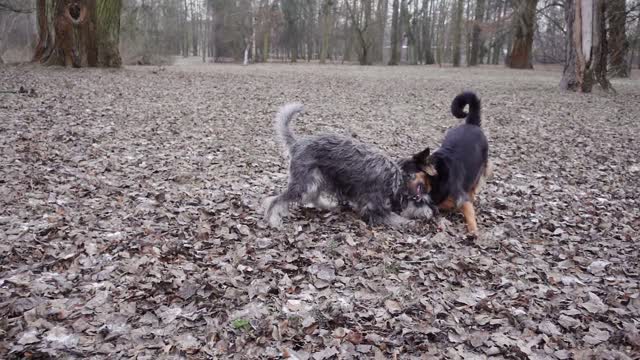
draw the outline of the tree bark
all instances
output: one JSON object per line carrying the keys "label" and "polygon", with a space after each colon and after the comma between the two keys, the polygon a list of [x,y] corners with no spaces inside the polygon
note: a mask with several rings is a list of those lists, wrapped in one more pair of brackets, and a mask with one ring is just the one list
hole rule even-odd
{"label": "tree bark", "polygon": [[607,0],[594,0],[593,29],[593,40],[592,51],[594,75],[595,80],[601,87],[604,91],[612,90],[611,84],[608,79],[607,63],[608,57],[608,47],[606,25],[606,19],[608,12]]}
{"label": "tree bark", "polygon": [[257,52],[256,39],[257,17],[257,10],[256,10],[251,2],[249,2],[250,11],[251,17],[251,59],[253,63],[257,63]]}
{"label": "tree bark", "polygon": [[626,59],[629,47],[628,41],[627,41],[625,28],[626,24],[626,0],[610,0],[609,9],[609,38],[608,43],[610,47],[610,75],[613,77],[618,77],[625,78],[629,77],[629,72]]}
{"label": "tree bark", "polygon": [[371,53],[372,43],[371,39],[370,28],[372,17],[372,7],[371,0],[363,0],[361,9],[356,8],[357,2],[354,0],[354,6],[349,5],[348,1],[345,2],[348,14],[351,19],[351,21],[359,45],[358,52],[358,56],[360,65],[371,65]]}
{"label": "tree bark", "polygon": [[398,65],[399,61],[399,44],[401,35],[400,34],[399,11],[399,0],[393,0],[392,7],[392,16],[391,39],[391,50],[390,59],[388,65]]}
{"label": "tree bark", "polygon": [[505,42],[505,35],[500,33],[500,29],[503,25],[503,21],[507,8],[507,1],[501,0],[499,4],[496,23],[497,25],[497,29],[496,34],[494,38],[493,50],[491,54],[491,64],[498,65],[503,54],[503,46]]}
{"label": "tree bark", "polygon": [[383,64],[384,60],[384,44],[385,34],[388,12],[388,0],[378,0],[378,7],[376,11],[377,25],[376,29],[377,33],[375,34],[377,39],[375,49],[376,47],[376,55],[375,53],[376,60]]}
{"label": "tree bark", "polygon": [[292,63],[297,62],[298,56],[299,37],[298,30],[299,32],[298,23],[299,16],[298,9],[298,4],[297,0],[282,0],[282,7],[285,23],[285,28],[287,43],[290,53],[291,58],[290,60]]}
{"label": "tree bark", "polygon": [[122,4],[122,0],[96,0],[96,14],[97,24],[96,28],[97,38],[97,55],[98,66],[107,67],[120,67],[122,63],[121,57],[119,51],[119,41],[120,19]]}
{"label": "tree bark", "polygon": [[122,4],[122,0],[38,0],[36,9],[38,22],[38,39],[33,60],[48,65],[59,65],[79,67],[83,66],[120,67],[122,63],[118,47],[119,45],[120,15]]}
{"label": "tree bark", "polygon": [[457,0],[455,7],[453,25],[454,26],[453,33],[452,63],[454,67],[459,67],[461,62],[461,51],[462,31],[462,27],[464,8],[464,0]]}
{"label": "tree bark", "polygon": [[513,40],[507,64],[510,68],[523,69],[532,69],[532,50],[536,10],[538,0],[516,0],[517,5],[513,19]]}
{"label": "tree bark", "polygon": [[434,64],[435,61],[432,48],[433,44],[433,34],[432,27],[434,20],[434,11],[435,5],[434,0],[423,0],[424,17],[423,32],[423,54],[424,64]]}
{"label": "tree bark", "polygon": [[588,93],[592,91],[593,85],[596,80],[606,91],[611,88],[606,76],[606,54],[606,47],[605,38],[606,32],[604,19],[606,6],[605,0],[567,0],[565,7],[565,17],[567,24],[567,50],[563,75],[560,85],[561,89]]}
{"label": "tree bark", "polygon": [[333,0],[324,0],[322,4],[321,10],[322,22],[322,36],[319,62],[322,64],[325,64],[328,53],[329,41],[331,29],[332,22],[331,17],[331,8],[333,5]]}
{"label": "tree bark", "polygon": [[440,2],[438,20],[437,35],[438,33],[437,42],[437,47],[436,60],[439,66],[441,66],[443,62],[444,58],[445,46],[445,39],[444,35],[445,31],[445,25],[447,16],[446,15],[446,0],[441,0]]}
{"label": "tree bark", "polygon": [[[399,28],[399,48],[400,46],[399,54],[402,59],[402,51],[404,44],[404,35],[406,34],[409,41],[409,35],[409,23],[408,25],[409,20],[407,0],[401,0],[400,5]],[[410,45],[407,40],[407,47],[405,54],[405,61],[409,63],[409,55],[410,51],[409,47]]]}
{"label": "tree bark", "polygon": [[474,25],[473,23],[472,44],[471,51],[469,61],[469,65],[472,66],[478,65],[479,61],[479,55],[481,50],[482,44],[480,37],[481,33],[481,29],[480,24],[483,22],[485,9],[485,0],[477,0],[476,7]]}

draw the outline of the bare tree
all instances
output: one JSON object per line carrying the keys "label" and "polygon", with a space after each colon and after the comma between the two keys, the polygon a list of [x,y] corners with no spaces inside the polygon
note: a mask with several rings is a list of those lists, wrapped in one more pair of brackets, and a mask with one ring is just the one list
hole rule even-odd
{"label": "bare tree", "polygon": [[357,7],[358,3],[357,0],[354,0],[353,6],[346,0],[345,4],[354,30],[357,42],[360,46],[357,48],[359,63],[362,65],[370,65],[371,61],[370,57],[371,53],[372,41],[370,37],[370,29],[372,13],[372,7],[371,0],[361,0],[360,7]]}
{"label": "bare tree", "polygon": [[606,51],[606,47],[603,43],[605,38],[605,14],[606,4],[604,0],[566,0],[565,7],[567,28],[567,52],[563,74],[560,85],[562,89],[581,92],[591,92],[596,80],[605,90],[610,88],[606,75]]}

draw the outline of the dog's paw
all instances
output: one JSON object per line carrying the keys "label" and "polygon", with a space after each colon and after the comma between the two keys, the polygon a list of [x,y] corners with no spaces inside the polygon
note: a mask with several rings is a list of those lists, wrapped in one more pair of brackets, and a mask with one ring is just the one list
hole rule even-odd
{"label": "dog's paw", "polygon": [[477,230],[472,232],[468,232],[464,235],[464,239],[466,243],[467,242],[471,244],[475,243],[478,239],[479,238],[479,234]]}

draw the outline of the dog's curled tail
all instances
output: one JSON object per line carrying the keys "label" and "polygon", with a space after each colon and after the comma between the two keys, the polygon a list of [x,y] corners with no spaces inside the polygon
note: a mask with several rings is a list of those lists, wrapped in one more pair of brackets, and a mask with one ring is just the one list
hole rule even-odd
{"label": "dog's curled tail", "polygon": [[275,121],[275,129],[277,134],[287,149],[294,145],[296,141],[294,135],[289,126],[291,121],[297,114],[303,111],[303,105],[300,103],[292,103],[284,105],[280,108],[276,116]]}
{"label": "dog's curled tail", "polygon": [[[453,115],[457,118],[466,118],[466,123],[469,124],[479,126],[481,125],[481,119],[480,115],[481,109],[481,104],[480,100],[475,93],[468,91],[460,94],[455,97],[451,105],[451,110]],[[469,111],[467,114],[463,109],[469,104]]]}

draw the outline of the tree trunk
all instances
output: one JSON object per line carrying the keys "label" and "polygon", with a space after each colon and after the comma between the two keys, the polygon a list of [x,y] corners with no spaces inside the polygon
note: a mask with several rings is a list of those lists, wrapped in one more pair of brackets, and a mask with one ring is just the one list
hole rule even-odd
{"label": "tree trunk", "polygon": [[398,65],[399,61],[399,44],[401,35],[400,34],[399,11],[399,0],[393,0],[392,7],[392,16],[391,39],[390,59],[388,65]]}
{"label": "tree trunk", "polygon": [[322,36],[319,62],[322,64],[325,64],[328,53],[329,41],[331,29],[332,22],[331,17],[331,8],[333,4],[332,0],[324,0],[322,6],[321,10],[322,22]]}
{"label": "tree trunk", "polygon": [[[633,47],[637,50],[640,50],[640,19],[637,19],[637,24],[635,36],[635,47]],[[640,53],[638,57],[637,68],[640,69]],[[629,68],[631,69],[633,61],[633,55],[630,60],[630,64]]]}
{"label": "tree trunk", "polygon": [[376,44],[376,58],[380,63],[384,63],[384,44],[385,34],[388,12],[388,0],[378,0],[378,8],[376,12],[377,22],[377,31],[376,35],[377,39]]}
{"label": "tree trunk", "polygon": [[629,46],[626,36],[625,26],[626,24],[626,0],[611,0],[609,6],[609,39],[608,43],[610,47],[610,75],[613,77],[620,77],[624,78],[629,77],[629,73],[626,58]]}
{"label": "tree trunk", "polygon": [[454,13],[453,28],[453,39],[452,58],[452,62],[454,67],[459,67],[461,62],[461,51],[462,31],[464,7],[464,0],[457,0],[455,7]]}
{"label": "tree trunk", "polygon": [[603,89],[608,90],[610,86],[606,77],[606,55],[606,46],[603,42],[606,33],[604,17],[606,3],[602,0],[567,0],[565,7],[565,17],[567,24],[567,50],[563,75],[560,85],[561,89],[588,93],[592,91],[594,80],[599,82]]}
{"label": "tree trunk", "polygon": [[59,65],[79,67],[83,66],[120,67],[122,63],[118,47],[119,45],[120,15],[122,4],[122,0],[38,0],[36,9],[38,22],[38,41],[33,60],[49,65]]}
{"label": "tree trunk", "polygon": [[208,50],[209,26],[210,16],[209,5],[208,7],[209,2],[207,0],[206,2],[207,7],[206,5],[204,16],[202,31],[202,46],[201,44],[202,50],[202,62],[206,64],[206,59],[208,54]]}
{"label": "tree trunk", "polygon": [[607,73],[608,47],[606,26],[607,8],[607,0],[594,0],[593,31],[593,43],[592,51],[594,75],[595,80],[601,86],[603,90],[607,91],[611,89],[611,84],[607,77]]}
{"label": "tree trunk", "polygon": [[445,31],[445,25],[447,16],[446,15],[446,0],[441,0],[439,9],[437,33],[438,34],[437,43],[437,50],[436,59],[439,66],[441,66],[443,62],[444,58],[445,46],[445,39],[444,35]]}
{"label": "tree trunk", "polygon": [[472,35],[473,27],[469,27],[467,23],[468,20],[471,19],[471,0],[466,0],[466,13],[464,16],[462,25],[464,29],[465,49],[465,55],[467,66],[469,66],[469,59],[471,51],[472,45]]}
{"label": "tree trunk", "polygon": [[517,6],[513,18],[513,41],[507,64],[510,68],[523,69],[532,69],[532,50],[535,22],[536,9],[538,0],[517,0],[516,3]]}
{"label": "tree trunk", "polygon": [[435,7],[434,0],[423,0],[424,17],[423,34],[423,54],[424,64],[433,64],[435,61],[432,48],[433,44],[433,38],[432,25],[434,21],[434,15],[433,17]]}
{"label": "tree trunk", "polygon": [[[500,34],[498,30],[494,38],[494,43],[492,55],[491,64],[498,65],[503,54],[503,45],[505,41],[505,34]],[[503,23],[503,20],[506,14],[507,6],[507,1],[501,0],[501,4],[499,4],[497,17],[497,21],[496,21],[498,29],[500,29]]]}
{"label": "tree trunk", "polygon": [[[401,0],[400,4],[399,27],[399,43],[400,51],[399,49],[400,60],[402,57],[402,50],[404,46],[404,35],[406,34],[408,41],[409,30],[409,26],[408,22],[409,20],[407,0]],[[409,60],[408,55],[409,57],[409,46],[408,45],[405,53],[405,61],[408,62]],[[409,45],[409,40],[406,44]]]}
{"label": "tree trunk", "polygon": [[356,1],[354,0],[354,6],[352,7],[346,2],[349,15],[350,15],[352,24],[355,31],[359,46],[358,56],[360,65],[371,65],[371,52],[372,44],[370,31],[370,27],[372,15],[372,7],[371,0],[363,0],[361,9],[356,9]]}
{"label": "tree trunk", "polygon": [[272,14],[270,1],[266,1],[265,12],[266,12],[265,17],[265,21],[263,33],[263,48],[262,52],[263,52],[262,58],[263,62],[268,62],[270,57],[271,35],[271,18]]}
{"label": "tree trunk", "polygon": [[469,61],[469,65],[472,66],[478,65],[479,61],[479,55],[481,51],[482,43],[480,38],[481,30],[480,24],[483,22],[485,9],[485,0],[477,0],[474,24],[473,23],[472,44],[471,51]]}
{"label": "tree trunk", "polygon": [[198,49],[199,45],[198,36],[197,26],[198,22],[197,20],[198,18],[194,2],[193,4],[193,0],[190,5],[191,11],[191,24],[192,56],[198,56]]}
{"label": "tree trunk", "polygon": [[257,11],[250,4],[251,8],[251,29],[252,27],[251,34],[251,58],[253,63],[257,63],[257,54],[256,39],[257,17]]}

